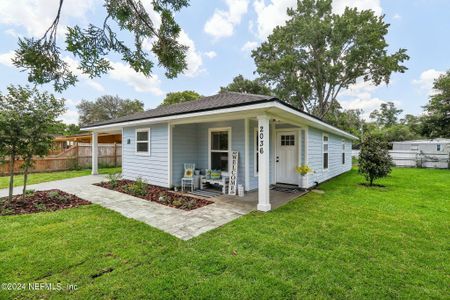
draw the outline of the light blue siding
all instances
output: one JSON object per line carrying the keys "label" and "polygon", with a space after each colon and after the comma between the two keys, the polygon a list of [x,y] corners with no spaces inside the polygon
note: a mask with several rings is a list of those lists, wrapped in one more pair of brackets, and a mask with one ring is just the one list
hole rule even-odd
{"label": "light blue siding", "polygon": [[[158,124],[156,125],[137,127],[123,128],[123,138],[122,142],[123,148],[122,176],[126,179],[135,180],[140,177],[151,184],[167,187],[168,185],[168,128],[167,124]],[[137,155],[135,151],[135,136],[136,128],[150,128],[150,155]],[[128,139],[131,142],[128,144]]]}
{"label": "light blue siding", "polygon": [[323,169],[323,131],[310,127],[308,130],[308,164],[314,171],[314,173],[309,175],[308,182],[309,186],[313,186],[315,181],[316,182],[320,183],[347,171],[351,169],[351,140],[345,140],[345,164],[342,164],[342,148],[343,138],[326,132],[329,138],[329,150],[328,154],[329,158],[328,169],[326,170]]}
{"label": "light blue siding", "polygon": [[183,174],[183,164],[190,162],[195,163],[197,169],[207,169],[209,160],[208,145],[208,132],[210,128],[216,128],[231,127],[231,146],[233,151],[239,151],[238,166],[238,184],[244,185],[245,179],[244,169],[245,165],[245,157],[244,153],[245,145],[245,129],[244,120],[233,120],[235,121],[215,122],[202,123],[189,125],[176,125],[173,129],[173,153],[172,157],[173,167],[173,185],[179,185]]}

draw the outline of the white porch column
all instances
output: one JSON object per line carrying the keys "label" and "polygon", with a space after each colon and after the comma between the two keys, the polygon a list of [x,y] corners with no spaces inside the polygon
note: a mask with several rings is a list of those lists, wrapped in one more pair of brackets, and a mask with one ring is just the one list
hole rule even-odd
{"label": "white porch column", "polygon": [[270,197],[270,152],[269,148],[270,130],[270,124],[269,126],[270,117],[266,115],[260,115],[257,117],[258,121],[258,140],[259,162],[258,185],[258,200],[257,209],[261,211],[267,211],[271,210]]}
{"label": "white porch column", "polygon": [[98,173],[98,133],[96,132],[92,132],[92,136],[91,145],[92,149],[91,153],[92,161],[92,170],[91,174],[93,175],[97,175]]}

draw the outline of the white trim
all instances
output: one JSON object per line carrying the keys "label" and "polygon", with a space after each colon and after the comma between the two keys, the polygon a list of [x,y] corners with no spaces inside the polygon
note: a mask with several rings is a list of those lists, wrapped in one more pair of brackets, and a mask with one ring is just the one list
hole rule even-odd
{"label": "white trim", "polygon": [[[208,128],[208,169],[211,169],[211,133],[214,132],[223,131],[227,131],[228,133],[228,151],[227,149],[228,155],[228,169],[227,174],[230,174],[231,164],[230,166],[231,161],[232,143],[232,128],[230,127],[219,127],[217,128]],[[225,152],[227,151],[221,150],[215,150],[213,151],[220,152]]]}
{"label": "white trim", "polygon": [[97,175],[98,173],[98,132],[92,132],[91,145],[91,174],[93,175]]}
{"label": "white trim", "polygon": [[[329,143],[330,139],[328,134],[326,133],[322,133],[322,148],[321,146],[322,152],[322,158],[321,156],[322,163],[321,167],[323,172],[327,172],[329,170],[330,158],[330,152]],[[327,161],[327,168],[324,168],[324,154],[327,153],[328,160]],[[327,137],[327,142],[325,143],[329,146],[326,148],[328,148],[326,152],[324,150],[325,140],[324,142],[324,137]]]}
{"label": "white trim", "polygon": [[244,168],[244,174],[245,190],[248,191],[250,190],[250,177],[249,162],[250,164],[249,157],[249,129],[250,131],[249,124],[249,119],[247,118],[245,119],[244,120],[244,131],[245,129],[244,138],[245,142],[244,147],[244,159],[245,163]]}
{"label": "white trim", "polygon": [[[151,129],[149,128],[136,128],[135,131],[135,154],[141,156],[150,156],[151,138]],[[137,138],[137,136],[138,132],[148,132],[148,137],[147,141],[139,141],[138,143]],[[146,152],[137,150],[137,144],[140,143],[144,143],[146,142],[148,145],[147,150]]]}
{"label": "white trim", "polygon": [[188,113],[163,117],[159,117],[148,119],[139,120],[95,126],[80,128],[83,130],[88,131],[109,128],[116,128],[134,126],[142,124],[148,124],[161,123],[169,121],[173,121],[187,118],[211,116],[228,113],[239,113],[241,117],[243,113],[250,113],[250,110],[257,110],[254,112],[258,114],[258,110],[267,110],[272,108],[276,108],[302,118],[309,122],[324,127],[317,129],[322,129],[324,128],[335,134],[351,139],[358,139],[357,137],[326,123],[304,113],[298,111],[278,102],[272,101],[271,102],[243,105],[227,108],[198,112]]}
{"label": "white trim", "polygon": [[[270,168],[272,175],[270,179],[271,184],[276,184],[276,154],[275,150],[276,144],[276,125],[273,121],[271,125],[270,123],[271,136],[270,134],[270,143],[272,150],[272,160],[273,164],[270,167]],[[270,178],[270,173],[269,176]]]}
{"label": "white trim", "polygon": [[270,148],[270,117],[266,115],[260,115],[257,117],[258,121],[258,151],[260,152],[259,157],[259,166],[258,189],[258,200],[257,209],[261,211],[267,211],[271,210],[270,195]]}
{"label": "white trim", "polygon": [[170,122],[167,125],[167,136],[168,158],[168,187],[171,188],[172,174],[172,129]]}
{"label": "white trim", "polygon": [[124,130],[122,127],[121,132],[121,163],[122,173],[123,175],[124,163],[124,148],[125,144],[124,139]]}

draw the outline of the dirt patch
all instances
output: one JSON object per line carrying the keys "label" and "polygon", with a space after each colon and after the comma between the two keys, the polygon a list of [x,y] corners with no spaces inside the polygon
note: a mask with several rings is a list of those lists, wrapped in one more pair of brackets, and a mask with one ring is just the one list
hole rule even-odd
{"label": "dirt patch", "polygon": [[214,202],[205,199],[171,191],[169,189],[152,185],[141,182],[122,179],[112,182],[102,182],[94,185],[123,193],[150,201],[156,202],[167,206],[188,211],[208,205]]}
{"label": "dirt patch", "polygon": [[20,194],[13,197],[12,201],[9,201],[7,197],[0,198],[0,215],[16,215],[42,212],[53,211],[70,208],[78,207],[78,206],[91,204],[90,202],[82,199],[72,194],[69,194],[57,189],[52,190],[31,192],[27,193],[26,197],[24,200]]}

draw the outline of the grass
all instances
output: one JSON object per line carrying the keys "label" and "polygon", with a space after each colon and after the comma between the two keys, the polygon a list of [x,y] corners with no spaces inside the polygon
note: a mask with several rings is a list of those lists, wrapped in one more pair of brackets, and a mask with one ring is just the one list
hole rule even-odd
{"label": "grass", "polygon": [[[28,185],[51,181],[71,178],[89,175],[91,174],[91,169],[84,169],[82,170],[76,170],[57,172],[39,173],[35,173],[29,174],[28,181]],[[117,168],[100,168],[99,171],[100,174],[108,174],[121,172],[121,167]],[[9,176],[2,176],[0,179],[0,189],[7,188],[9,184]],[[23,175],[15,175],[14,186],[23,186]]]}
{"label": "grass", "polygon": [[78,287],[73,291],[0,291],[0,298],[65,298],[69,296],[80,299],[167,298],[239,298],[367,298],[372,299],[395,298],[413,299],[436,298],[448,298],[450,266],[449,250],[450,172],[446,170],[416,169],[395,169],[390,177],[380,181],[386,188],[370,188],[359,185],[363,180],[354,170],[322,185],[325,194],[310,193],[270,213],[254,212],[217,229],[185,242],[144,224],[95,205],[49,213],[18,216],[0,217],[0,282],[38,282],[72,284]]}

